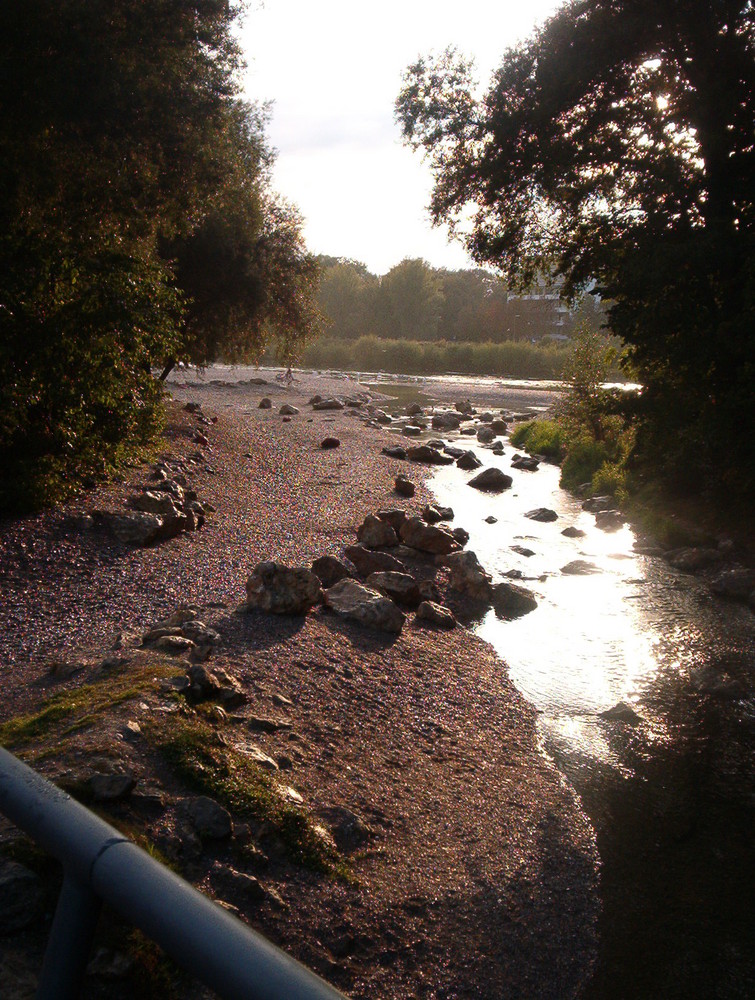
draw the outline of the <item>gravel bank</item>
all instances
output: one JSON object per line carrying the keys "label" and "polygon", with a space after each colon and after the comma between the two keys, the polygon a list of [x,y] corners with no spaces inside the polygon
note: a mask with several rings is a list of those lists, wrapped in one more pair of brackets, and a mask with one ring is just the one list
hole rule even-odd
{"label": "gravel bank", "polygon": [[[252,565],[266,558],[306,566],[319,554],[339,554],[367,513],[396,503],[392,478],[406,467],[379,453],[395,436],[365,427],[350,411],[311,412],[308,395],[355,387],[313,376],[289,386],[236,384],[175,385],[169,448],[174,457],[191,453],[196,420],[179,408],[187,400],[197,401],[218,422],[204,428],[211,443],[191,479],[197,494],[217,508],[203,529],[149,549],[133,549],[71,526],[76,515],[96,507],[118,508],[132,488],[126,483],[101,489],[58,512],[1,524],[0,656],[4,693],[0,719],[30,707],[46,693],[51,660],[94,657],[119,633],[140,632],[181,604],[198,603],[223,640],[215,661],[237,677],[261,706],[282,693],[289,702],[300,749],[287,776],[316,816],[343,807],[362,817],[374,833],[369,845],[350,856],[353,878],[348,883],[275,866],[268,875],[285,907],[258,907],[244,917],[354,998],[575,997],[591,970],[595,948],[597,858],[593,833],[570,789],[536,747],[534,711],[517,693],[491,649],[463,628],[447,634],[409,625],[394,639],[341,622],[321,611],[290,619],[237,612]],[[406,505],[417,510],[428,500],[419,466],[410,467],[418,495]],[[265,752],[280,751],[280,733],[258,737]],[[277,411],[283,401],[302,409],[285,424]],[[336,450],[319,449],[323,437],[336,434],[342,443]],[[191,878],[203,885],[202,860],[195,863]],[[273,399],[272,409],[258,409],[263,394]]]}

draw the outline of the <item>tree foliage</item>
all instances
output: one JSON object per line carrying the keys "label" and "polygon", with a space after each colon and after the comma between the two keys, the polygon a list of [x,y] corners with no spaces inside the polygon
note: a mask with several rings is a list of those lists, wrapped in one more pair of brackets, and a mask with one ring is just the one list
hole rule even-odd
{"label": "tree foliage", "polygon": [[524,283],[551,266],[565,277],[567,295],[595,278],[602,295],[611,301],[610,325],[630,346],[633,360],[646,387],[641,406],[648,450],[673,458],[672,470],[677,479],[685,468],[697,478],[703,465],[716,466],[731,481],[752,482],[755,456],[749,443],[749,470],[723,461],[717,442],[743,426],[752,426],[749,406],[753,381],[753,262],[755,258],[755,144],[752,137],[755,106],[755,15],[750,0],[571,0],[525,43],[507,52],[487,94],[476,100],[471,66],[451,50],[432,63],[422,59],[408,70],[396,107],[407,141],[430,156],[436,178],[431,207],[435,220],[454,223],[477,261],[500,268],[510,280]]}
{"label": "tree foliage", "polygon": [[266,339],[274,335],[289,355],[314,321],[315,262],[304,247],[298,215],[272,194],[268,177],[272,156],[265,137],[265,109],[243,101],[239,89],[240,54],[232,32],[240,8],[227,0],[32,0],[0,6],[0,86],[4,98],[0,125],[0,458],[6,472],[0,507],[48,500],[85,472],[101,471],[159,423],[160,395],[150,368],[177,356],[205,362],[220,353],[258,352]]}

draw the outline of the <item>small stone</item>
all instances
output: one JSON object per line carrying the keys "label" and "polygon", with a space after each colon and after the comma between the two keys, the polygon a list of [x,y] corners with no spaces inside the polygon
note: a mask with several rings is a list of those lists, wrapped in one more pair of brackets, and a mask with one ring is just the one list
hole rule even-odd
{"label": "small stone", "polygon": [[611,708],[597,714],[607,719],[635,724],[641,721],[641,717],[625,702],[620,702]]}
{"label": "small stone", "polygon": [[181,656],[194,650],[196,644],[184,636],[178,635],[162,635],[150,643],[151,648],[159,652],[163,652],[169,655],[176,656]]}
{"label": "small stone", "polygon": [[370,550],[360,544],[347,547],[344,551],[345,556],[355,567],[359,574],[366,576],[373,572],[386,570],[405,571],[405,566],[398,558],[386,552]]}
{"label": "small stone", "polygon": [[422,427],[415,425],[408,424],[403,427],[402,432],[404,436],[409,437],[419,437],[422,432]]}
{"label": "small stone", "polygon": [[406,477],[402,475],[398,475],[395,479],[395,483],[394,488],[396,493],[402,496],[409,497],[413,497],[416,490],[415,484]]}
{"label": "small stone", "polygon": [[357,534],[358,541],[369,548],[391,547],[398,545],[399,540],[392,526],[385,520],[381,519],[375,515],[368,515],[358,529]]}
{"label": "small stone", "polygon": [[350,577],[352,575],[348,568],[339,560],[333,556],[326,555],[318,558],[313,561],[311,569],[320,581],[323,588],[328,588],[342,579]]}
{"label": "small stone", "polygon": [[561,534],[566,537],[571,538],[580,538],[585,536],[585,532],[581,529],[574,526],[569,526],[562,531]]}
{"label": "small stone", "polygon": [[340,615],[364,625],[395,633],[400,632],[404,624],[405,616],[390,598],[377,591],[351,580],[344,580],[324,592],[324,603]]}
{"label": "small stone", "polygon": [[222,806],[207,796],[199,796],[185,799],[181,802],[181,807],[196,833],[202,838],[222,840],[229,838],[232,833],[232,821],[230,813]]}
{"label": "small stone", "polygon": [[128,797],[136,784],[136,778],[131,774],[126,773],[118,774],[107,774],[95,773],[90,776],[87,783],[90,791],[95,801],[104,802],[120,801]]}
{"label": "small stone", "polygon": [[407,456],[406,450],[400,446],[386,446],[381,449],[381,453],[393,458],[404,460]]}
{"label": "small stone", "polygon": [[484,519],[486,523],[490,524],[494,524],[497,523],[498,519],[494,516],[493,515],[489,515]]}
{"label": "small stone", "polygon": [[471,471],[481,467],[482,463],[473,451],[469,450],[466,450],[457,458],[456,463],[457,467],[465,471]]}
{"label": "small stone", "polygon": [[324,450],[334,449],[340,447],[341,442],[339,438],[332,436],[328,436],[322,440],[320,447]]}
{"label": "small stone", "polygon": [[313,409],[317,411],[338,410],[343,410],[345,404],[337,398],[331,397],[332,398],[322,399],[313,404]]}
{"label": "small stone", "polygon": [[517,544],[510,546],[511,550],[525,557],[530,557],[535,555],[534,550],[520,545]]}
{"label": "small stone", "polygon": [[299,414],[300,410],[296,407],[290,404],[286,403],[279,408],[279,415],[290,416]]}
{"label": "small stone", "polygon": [[593,563],[585,560],[578,559],[570,562],[561,568],[561,573],[568,575],[587,575],[601,572],[599,568]]}
{"label": "small stone", "polygon": [[537,600],[529,590],[520,586],[506,582],[500,582],[492,587],[492,603],[497,615],[506,618],[516,618],[535,610],[537,606]]}
{"label": "small stone", "polygon": [[416,614],[416,620],[429,623],[444,628],[453,628],[456,624],[456,619],[451,610],[442,605],[432,601],[426,600],[418,606]]}
{"label": "small stone", "polygon": [[246,583],[247,599],[247,607],[277,614],[303,614],[317,603],[320,597],[320,581],[314,574],[304,567],[290,568],[268,560],[257,565]]}
{"label": "small stone", "polygon": [[263,409],[272,409],[272,400],[268,397],[263,397],[258,404],[258,408]]}

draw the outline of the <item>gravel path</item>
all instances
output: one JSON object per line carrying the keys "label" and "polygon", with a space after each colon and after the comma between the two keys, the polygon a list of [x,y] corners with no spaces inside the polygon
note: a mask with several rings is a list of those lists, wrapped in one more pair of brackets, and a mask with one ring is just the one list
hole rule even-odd
{"label": "gravel path", "polygon": [[[173,457],[191,455],[197,420],[179,407],[186,400],[196,401],[218,422],[204,427],[211,445],[190,479],[200,498],[218,508],[202,530],[149,549],[130,549],[94,531],[76,529],[76,517],[93,508],[119,509],[134,483],[102,488],[58,512],[0,524],[0,657],[4,694],[0,720],[22,710],[44,694],[50,661],[101,655],[117,633],[139,632],[181,604],[200,603],[224,639],[217,660],[262,702],[282,692],[290,701],[300,747],[290,779],[316,815],[338,807],[355,811],[377,832],[370,848],[353,856],[354,884],[280,872],[277,888],[287,907],[258,914],[251,922],[355,998],[565,998],[577,995],[591,968],[595,950],[597,856],[592,831],[570,789],[537,748],[533,709],[517,693],[492,650],[464,628],[444,634],[408,625],[399,637],[390,639],[340,622],[320,610],[298,620],[238,613],[247,575],[264,558],[304,565],[323,553],[339,554],[367,513],[396,503],[391,481],[401,466],[379,452],[394,436],[366,427],[349,411],[313,412],[305,403],[311,393],[355,388],[339,380],[309,378],[291,385],[175,385],[169,448]],[[302,408],[285,424],[277,411],[284,400]],[[260,746],[273,754],[279,734],[259,735]],[[341,447],[322,451],[319,441],[335,433]],[[421,483],[411,507],[420,507],[429,497]],[[258,409],[263,393],[273,397],[272,409]],[[148,473],[134,468],[136,483]]]}

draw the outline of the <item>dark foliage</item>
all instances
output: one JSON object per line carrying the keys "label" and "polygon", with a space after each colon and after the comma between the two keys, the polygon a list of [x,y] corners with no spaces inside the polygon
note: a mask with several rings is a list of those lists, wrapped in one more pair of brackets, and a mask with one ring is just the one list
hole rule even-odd
{"label": "dark foliage", "polygon": [[[755,16],[750,0],[673,0],[660,4],[646,0],[571,0],[527,42],[507,52],[486,97],[474,100],[470,66],[450,50],[433,64],[421,60],[408,71],[396,108],[407,141],[428,153],[437,174],[431,209],[437,221],[451,221],[462,232],[464,211],[471,203],[477,210],[465,237],[475,260],[501,268],[510,280],[525,284],[544,269],[554,268],[565,277],[567,293],[574,293],[594,277],[603,296],[611,302],[610,327],[628,343],[632,359],[647,389],[642,399],[640,447],[680,482],[699,483],[712,470],[737,490],[755,485],[755,440],[750,412],[753,378],[752,274],[755,257],[755,146],[753,136],[755,65]],[[742,446],[735,457],[720,446],[736,438]]]}

